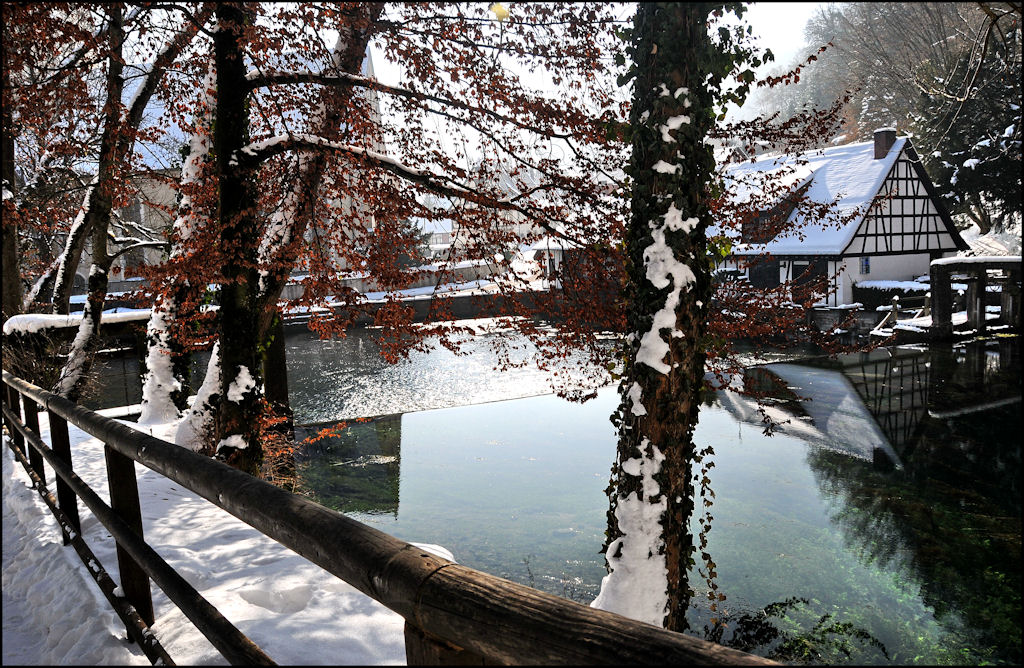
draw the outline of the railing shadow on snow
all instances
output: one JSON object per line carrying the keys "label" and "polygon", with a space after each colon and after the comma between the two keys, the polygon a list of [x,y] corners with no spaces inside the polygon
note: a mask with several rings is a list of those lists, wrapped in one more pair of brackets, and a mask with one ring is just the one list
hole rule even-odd
{"label": "railing shadow on snow", "polygon": [[[454,563],[222,463],[138,431],[28,383],[4,370],[3,417],[10,435],[10,447],[59,522],[66,543],[73,546],[135,641],[153,663],[174,663],[150,629],[154,622],[150,578],[232,664],[273,664],[272,659],[222,615],[145,542],[134,465],[135,461],[187,488],[401,615],[404,619],[407,663],[423,665],[546,664],[775,664],[769,660],[573,602]],[[68,422],[104,442],[111,503],[108,507],[73,471],[67,426]],[[81,499],[115,539],[121,582],[120,591],[81,537],[77,500]],[[49,413],[51,446],[39,434],[38,411]],[[44,461],[56,474],[56,498],[45,487]]]}

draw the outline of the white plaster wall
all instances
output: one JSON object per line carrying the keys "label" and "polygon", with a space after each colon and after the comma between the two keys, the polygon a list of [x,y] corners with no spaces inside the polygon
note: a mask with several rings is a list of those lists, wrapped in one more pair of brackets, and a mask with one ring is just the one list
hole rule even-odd
{"label": "white plaster wall", "polygon": [[928,253],[910,255],[870,256],[870,271],[866,274],[860,273],[860,257],[854,257],[844,258],[840,275],[839,289],[836,295],[841,300],[837,303],[847,304],[853,302],[853,285],[859,282],[864,281],[887,280],[910,281],[929,273],[930,257]]}
{"label": "white plaster wall", "polygon": [[[829,261],[827,271],[830,279],[836,287],[836,291],[820,303],[834,306],[853,303],[853,287],[856,282],[871,280],[890,280],[909,281],[929,273],[930,256],[926,253],[909,255],[871,256],[869,274],[860,274],[860,257],[849,257],[839,261]],[[780,263],[780,281],[790,280],[791,262],[783,259]]]}
{"label": "white plaster wall", "polygon": [[928,253],[907,255],[873,256],[870,259],[870,273],[865,275],[859,273],[859,258],[852,257],[847,259],[855,282],[866,280],[912,280],[918,277],[929,273],[930,257]]}

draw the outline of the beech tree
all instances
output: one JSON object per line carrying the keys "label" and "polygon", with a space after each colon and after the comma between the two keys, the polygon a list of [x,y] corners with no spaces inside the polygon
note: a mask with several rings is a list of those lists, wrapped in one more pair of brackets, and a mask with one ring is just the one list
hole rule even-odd
{"label": "beech tree", "polygon": [[[336,6],[220,4],[211,48],[215,81],[207,174],[197,174],[193,189],[209,204],[206,214],[190,217],[210,223],[203,235],[178,237],[168,267],[191,283],[217,286],[216,348],[203,388],[179,431],[179,442],[206,449],[251,472],[259,472],[266,411],[261,357],[278,316],[279,296],[292,268],[309,271],[298,306],[332,308],[312,321],[323,335],[341,333],[359,312],[371,310],[387,335],[385,350],[394,360],[432,336],[453,347],[464,331],[445,323],[445,300],[434,300],[427,325],[416,325],[396,292],[433,270],[406,266],[420,239],[407,223],[411,217],[438,218],[426,201],[442,199],[464,240],[434,273],[437,283],[451,282],[461,260],[490,261],[508,314],[531,315],[542,298],[522,294],[523,281],[501,252],[552,234],[586,249],[621,237],[620,201],[609,195],[622,154],[617,137],[626,105],[603,72],[616,67],[607,54],[616,20],[605,7],[579,9],[557,5],[525,5],[512,21],[499,22],[483,6],[346,4]],[[370,39],[407,67],[399,85],[382,84],[359,70]],[[380,309],[341,282],[340,272],[362,271],[391,295]],[[557,96],[528,86],[516,67],[537,68],[568,91]],[[146,404],[166,406],[167,390],[182,386],[179,379],[150,377]],[[533,149],[539,141],[558,142],[575,158],[569,166]],[[562,327],[568,339],[597,338],[576,320]],[[377,96],[390,101],[393,117],[379,118],[372,104]],[[532,320],[520,319],[521,328],[540,340],[546,337]],[[509,223],[527,221],[534,229],[523,238]],[[464,145],[446,146],[445,135],[463,135]],[[339,32],[335,48],[327,47],[326,30]],[[549,345],[548,359],[558,359],[565,351]],[[574,296],[576,303],[592,303],[591,293]],[[151,340],[171,343],[153,327]]]}
{"label": "beech tree", "polygon": [[[99,14],[73,6],[26,6],[17,8],[10,18],[12,48],[22,50],[14,60],[15,73],[27,75],[27,80],[5,89],[19,124],[35,129],[38,147],[45,155],[38,160],[43,174],[36,174],[36,183],[47,180],[47,173],[57,169],[80,177],[65,159],[94,160],[95,172],[86,186],[74,220],[67,227],[63,250],[37,279],[25,302],[29,308],[50,289],[55,313],[68,313],[72,282],[88,238],[91,258],[88,283],[88,294],[82,320],[56,390],[75,401],[80,396],[97,341],[112,263],[121,253],[162,242],[122,235],[112,236],[116,208],[124,205],[135,163],[136,142],[142,135],[143,116],[169,65],[188,47],[211,8],[200,8],[194,17],[183,4],[179,9],[186,19],[158,15],[152,7],[135,7],[126,16],[121,5],[106,5]],[[39,38],[46,28],[58,28],[79,38],[70,49],[58,49],[58,57],[49,63],[35,52]],[[126,104],[127,59],[151,59],[135,78],[131,99]],[[68,128],[69,146],[50,146],[48,125]],[[99,70],[103,75],[92,89],[81,90],[73,82],[79,73],[90,74]],[[30,106],[35,100],[53,98],[58,101],[44,106],[45,114]],[[13,197],[15,212],[32,211]],[[85,112],[80,120],[73,112],[84,107]],[[96,104],[96,113],[90,113],[90,104]],[[40,70],[49,75],[40,77],[34,74]],[[13,136],[13,126],[4,130]],[[61,156],[56,161],[46,153]],[[131,39],[131,52],[125,49]]]}
{"label": "beech tree", "polygon": [[[613,83],[624,64],[615,32],[624,23],[606,6],[522,4],[503,22],[481,5],[285,4],[229,3],[213,7],[176,4],[166,7],[195,37],[174,61],[174,76],[163,77],[164,121],[182,128],[188,137],[168,260],[148,271],[154,294],[142,421],[163,421],[184,413],[177,442],[218,455],[257,474],[269,423],[280,418],[266,401],[264,360],[285,307],[316,308],[311,326],[323,336],[341,335],[357,315],[368,312],[382,328],[385,355],[394,360],[435,340],[454,349],[469,332],[453,325],[445,299],[433,299],[426,323],[416,323],[397,291],[428,277],[436,283],[456,282],[466,261],[488,264],[496,295],[487,306],[538,348],[535,362],[517,353],[520,342],[494,336],[504,366],[533,363],[552,371],[554,387],[564,395],[582,399],[607,382],[618,356],[597,330],[627,330],[624,293],[626,194],[634,177],[621,174],[631,129],[626,117],[630,102]],[[437,268],[408,266],[420,240],[409,219],[450,219],[458,241]],[[546,237],[567,248],[565,263],[547,273],[546,289],[538,289],[539,261],[511,262],[514,252]],[[186,352],[216,345],[199,397],[187,408]],[[370,43],[403,66],[399,83],[381,83],[362,69]],[[96,69],[111,61],[108,21],[94,21],[88,48]],[[355,271],[390,294],[382,307],[370,303],[343,281]],[[286,303],[279,297],[295,269],[302,271],[303,296]],[[589,375],[585,383],[557,371],[571,355]],[[730,321],[711,341],[727,341],[744,333]],[[721,99],[741,97],[754,82],[748,77]],[[785,126],[793,138],[809,127]],[[709,346],[714,357],[726,348]],[[204,309],[212,298],[219,309]]]}
{"label": "beech tree", "polygon": [[63,198],[59,190],[84,186],[74,171],[88,144],[98,139],[96,114],[89,104],[90,54],[102,35],[91,11],[71,9],[61,17],[39,6],[13,5],[5,9],[3,29],[3,197],[4,261],[3,265],[4,313],[10,316],[23,310],[23,280],[39,273],[32,261],[50,264],[50,239],[46,232],[60,219],[74,219],[73,206],[81,201],[81,195]]}

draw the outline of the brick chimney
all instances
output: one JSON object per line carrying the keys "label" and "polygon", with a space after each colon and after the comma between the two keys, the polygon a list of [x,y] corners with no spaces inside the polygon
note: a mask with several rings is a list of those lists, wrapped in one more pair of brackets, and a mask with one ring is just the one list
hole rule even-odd
{"label": "brick chimney", "polygon": [[896,139],[896,130],[890,127],[878,129],[874,131],[874,160],[884,159],[894,144]]}

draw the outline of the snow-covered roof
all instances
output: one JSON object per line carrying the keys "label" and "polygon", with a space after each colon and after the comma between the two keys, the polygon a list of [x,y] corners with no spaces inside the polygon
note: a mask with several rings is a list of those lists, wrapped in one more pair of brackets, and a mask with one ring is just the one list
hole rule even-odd
{"label": "snow-covered roof", "polygon": [[544,250],[558,250],[562,251],[573,248],[578,248],[578,245],[569,240],[559,237],[546,236],[530,246],[529,250],[533,251]]}
{"label": "snow-covered roof", "polygon": [[772,363],[763,367],[799,396],[798,403],[804,414],[794,415],[782,405],[759,405],[756,399],[732,391],[719,392],[719,397],[724,407],[743,421],[763,426],[762,408],[777,424],[778,431],[801,439],[811,444],[871,461],[876,449],[882,449],[897,467],[902,467],[901,460],[875,418],[844,373],[840,371],[787,363]]}
{"label": "snow-covered roof", "polygon": [[[737,165],[727,170],[727,179],[732,179],[737,186],[736,195],[741,202],[748,198],[752,190],[775,175],[782,174],[785,185],[807,185],[805,197],[822,204],[835,201],[835,216],[828,216],[829,220],[805,222],[798,206],[790,216],[787,229],[799,230],[800,235],[784,232],[765,244],[737,244],[733,253],[742,254],[769,252],[774,255],[820,255],[839,254],[848,245],[888,174],[907,143],[906,137],[897,138],[885,158],[874,160],[874,141],[818,149],[804,156],[806,164],[792,156],[762,157],[756,162]],[[844,219],[849,216],[849,220],[840,226],[833,219]]]}

